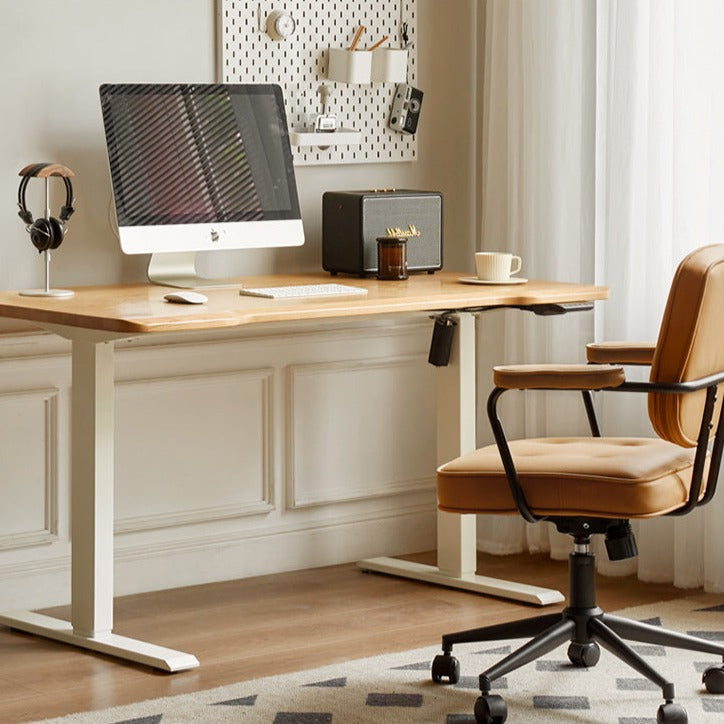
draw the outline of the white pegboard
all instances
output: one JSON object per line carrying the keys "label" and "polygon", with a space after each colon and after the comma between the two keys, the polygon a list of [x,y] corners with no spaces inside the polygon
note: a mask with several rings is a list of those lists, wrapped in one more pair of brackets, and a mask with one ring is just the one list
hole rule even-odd
{"label": "white pegboard", "polygon": [[[220,82],[277,83],[283,88],[288,122],[292,128],[303,127],[307,114],[321,111],[317,89],[324,83],[332,89],[327,111],[335,114],[342,126],[360,131],[362,135],[361,145],[333,145],[324,150],[314,147],[293,147],[295,165],[339,163],[377,163],[415,160],[417,153],[416,137],[390,130],[387,124],[396,83],[379,82],[357,85],[327,81],[328,47],[346,48],[350,46],[359,25],[367,27],[358,47],[370,47],[385,35],[389,36],[386,47],[402,47],[401,24],[407,22],[409,39],[414,43],[409,49],[407,82],[416,86],[416,28],[417,0],[370,0],[366,2],[315,0],[217,0],[218,15]],[[297,21],[294,36],[285,40],[273,40],[265,31],[267,17],[273,10],[286,10]]]}

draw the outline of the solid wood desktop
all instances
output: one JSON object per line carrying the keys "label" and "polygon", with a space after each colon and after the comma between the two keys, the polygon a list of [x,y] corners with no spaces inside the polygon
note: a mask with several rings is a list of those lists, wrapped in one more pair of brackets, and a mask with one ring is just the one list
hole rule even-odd
{"label": "solid wood desktop", "polygon": [[417,274],[402,282],[379,281],[371,278],[341,277],[333,278],[325,274],[270,275],[243,278],[240,282],[249,287],[275,286],[335,282],[366,288],[368,295],[349,297],[317,297],[288,300],[277,300],[240,296],[236,288],[203,289],[209,302],[202,305],[169,304],[163,297],[173,289],[146,284],[76,288],[74,297],[61,300],[42,297],[22,297],[14,292],[0,292],[0,316],[35,322],[42,326],[52,325],[114,333],[127,337],[156,332],[171,332],[229,327],[250,324],[367,315],[473,308],[482,306],[529,305],[558,302],[572,302],[607,298],[605,287],[533,280],[521,285],[472,285],[458,282],[459,273],[440,272],[433,274]]}
{"label": "solid wood desktop", "polygon": [[[16,292],[0,292],[0,316],[31,322],[72,341],[72,399],[71,524],[72,558],[71,622],[64,621],[28,611],[16,611],[0,615],[1,624],[169,671],[178,671],[199,666],[193,655],[113,634],[113,416],[114,400],[113,341],[154,333],[185,332],[304,320],[430,312],[454,312],[458,324],[449,365],[437,368],[437,453],[440,463],[473,449],[476,445],[475,344],[474,312],[480,308],[517,307],[607,299],[607,288],[592,285],[534,281],[518,285],[472,285],[460,283],[458,272],[414,275],[402,283],[354,278],[337,278],[335,282],[364,287],[369,294],[355,297],[314,297],[289,300],[242,297],[234,287],[203,290],[209,301],[202,305],[170,304],[163,297],[172,289],[148,284],[76,288],[73,298],[22,297]],[[475,517],[438,513],[438,566],[426,566],[390,558],[370,559],[359,564],[365,568],[538,604],[562,601],[560,592],[475,575]],[[250,287],[330,282],[330,276],[322,274],[251,276],[238,281]]]}

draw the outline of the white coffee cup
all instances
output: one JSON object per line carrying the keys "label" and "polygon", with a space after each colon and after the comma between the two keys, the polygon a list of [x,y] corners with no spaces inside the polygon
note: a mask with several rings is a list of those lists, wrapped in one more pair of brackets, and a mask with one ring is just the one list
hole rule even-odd
{"label": "white coffee cup", "polygon": [[488,281],[505,281],[509,279],[511,275],[515,274],[520,271],[522,264],[521,257],[505,252],[478,252],[475,255],[477,277],[481,280]]}

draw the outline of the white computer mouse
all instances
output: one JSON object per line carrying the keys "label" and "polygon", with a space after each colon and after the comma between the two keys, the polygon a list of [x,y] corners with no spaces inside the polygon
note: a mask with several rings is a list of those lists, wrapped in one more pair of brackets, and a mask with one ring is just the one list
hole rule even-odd
{"label": "white computer mouse", "polygon": [[208,298],[204,295],[200,293],[191,291],[180,291],[166,294],[163,299],[173,303],[192,304],[202,304],[208,301]]}

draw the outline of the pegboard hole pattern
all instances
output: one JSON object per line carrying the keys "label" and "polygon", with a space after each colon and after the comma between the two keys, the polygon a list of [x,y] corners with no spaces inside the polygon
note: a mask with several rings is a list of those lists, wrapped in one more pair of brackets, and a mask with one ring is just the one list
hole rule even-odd
{"label": "pegboard hole pattern", "polygon": [[[327,81],[328,47],[349,48],[359,25],[366,27],[358,47],[364,50],[386,35],[390,36],[385,47],[402,47],[402,23],[407,23],[409,39],[413,44],[408,53],[408,83],[416,86],[416,28],[417,0],[374,1],[362,3],[345,0],[335,2],[290,0],[277,4],[272,1],[218,0],[220,64],[220,81],[227,83],[278,83],[283,89],[288,123],[293,128],[304,128],[309,114],[322,112],[318,90],[323,83],[331,89],[326,111],[336,115],[340,126],[361,131],[361,145],[333,145],[323,150],[317,147],[293,147],[294,165],[397,162],[414,160],[417,156],[416,136],[398,133],[387,126],[396,84],[378,82],[361,85]],[[266,32],[266,19],[273,10],[286,10],[296,20],[296,31],[292,37],[281,41],[273,40]]]}

